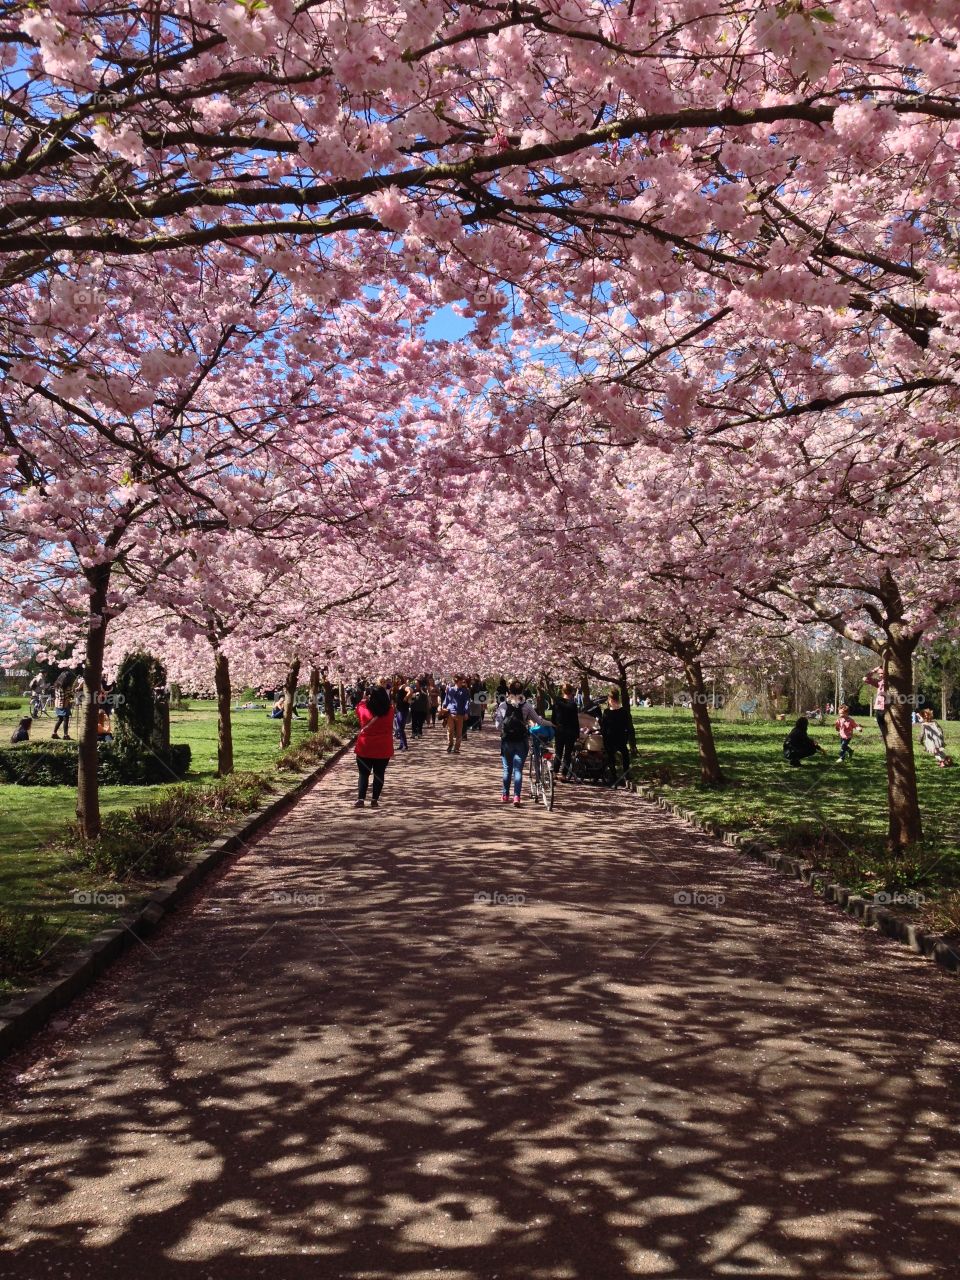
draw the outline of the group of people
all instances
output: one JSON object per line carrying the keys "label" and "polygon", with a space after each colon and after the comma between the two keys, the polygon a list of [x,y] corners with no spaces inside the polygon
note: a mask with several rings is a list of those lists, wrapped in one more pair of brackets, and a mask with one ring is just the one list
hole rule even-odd
{"label": "group of people", "polygon": [[[469,732],[483,729],[488,698],[486,687],[478,675],[458,674],[447,684],[426,676],[410,681],[382,679],[371,685],[358,684],[360,695],[354,706],[361,725],[355,746],[358,771],[358,791],[354,806],[363,809],[370,794],[370,808],[378,808],[389,763],[396,753],[408,750],[407,725],[413,738],[422,738],[425,725],[445,727],[446,754],[458,755]],[[571,684],[565,684],[551,706],[549,720],[537,712],[533,697],[517,679],[508,683],[503,677],[494,691],[497,704],[494,723],[500,737],[502,771],[501,802],[521,805],[523,770],[531,747],[531,729],[539,728],[554,744],[556,777],[565,783],[573,780],[576,748],[582,733],[598,732],[611,783],[625,774],[636,746],[634,725],[629,709],[622,705],[620,691],[615,688],[584,712],[584,696]]]}
{"label": "group of people", "polygon": [[[75,709],[79,711],[85,699],[85,686],[82,674],[78,676],[68,671],[63,671],[56,678],[49,692],[52,698],[55,719],[51,739],[70,740],[71,736],[69,732],[71,717]],[[111,720],[108,707],[111,688],[104,678],[97,701],[97,737],[99,742],[111,742],[113,737]],[[43,673],[37,673],[27,686],[31,696],[31,705],[44,705],[48,692],[46,679]],[[34,720],[32,713],[20,719],[11,737],[11,743],[29,742]]]}
{"label": "group of people", "polygon": [[[949,767],[953,762],[946,750],[943,728],[937,723],[931,707],[912,714],[912,721],[920,725],[920,743],[924,750],[935,759],[939,767]],[[818,754],[826,754],[824,748],[809,735],[809,719],[805,716],[799,718],[783,744],[784,757],[791,766],[798,767],[802,760]],[[848,705],[844,704],[839,706],[834,728],[838,736],[839,752],[836,762],[842,764],[852,759],[854,753],[852,744],[854,736],[862,734],[863,729],[852,716]],[[876,690],[874,701],[874,713],[882,738],[886,742],[889,712],[885,675],[882,667],[877,667],[864,678]]]}

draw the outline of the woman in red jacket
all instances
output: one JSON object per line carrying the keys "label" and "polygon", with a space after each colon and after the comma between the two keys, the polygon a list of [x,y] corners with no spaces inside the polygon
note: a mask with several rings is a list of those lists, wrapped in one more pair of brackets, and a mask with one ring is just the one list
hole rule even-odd
{"label": "woman in red jacket", "polygon": [[371,808],[376,808],[383,788],[386,768],[394,753],[393,736],[393,707],[387,689],[377,686],[366,694],[356,708],[361,727],[355,746],[359,774],[358,785],[358,797],[353,807],[363,808],[366,796],[369,778],[373,773]]}

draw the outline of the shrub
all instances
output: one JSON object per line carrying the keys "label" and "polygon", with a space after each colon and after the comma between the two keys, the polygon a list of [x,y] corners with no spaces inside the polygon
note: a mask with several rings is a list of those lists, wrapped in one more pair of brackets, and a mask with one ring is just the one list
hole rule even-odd
{"label": "shrub", "polygon": [[190,770],[191,750],[189,744],[173,744],[167,753],[155,751],[142,752],[135,743],[118,742],[111,744],[102,744],[99,750],[99,762],[98,775],[102,785],[157,785],[183,779]]}
{"label": "shrub", "polygon": [[184,853],[213,830],[214,826],[207,813],[202,790],[185,787],[173,787],[163,791],[156,800],[135,807],[128,812],[108,814],[104,820],[100,835],[92,840],[85,840],[76,824],[69,825],[63,847],[93,872],[120,880],[133,877],[152,878],[169,874],[180,862]]}
{"label": "shrub", "polygon": [[342,746],[347,739],[342,734],[344,729],[350,730],[346,722],[348,718],[344,717],[334,729],[329,726],[322,726],[318,732],[302,740],[294,746],[289,747],[277,757],[276,768],[280,771],[304,771],[317,766]]}
{"label": "shrub", "polygon": [[200,797],[205,809],[217,816],[225,816],[236,813],[246,812],[256,808],[271,789],[269,781],[260,774],[245,772],[237,772],[220,779],[208,787],[196,789],[195,793]]}
{"label": "shrub", "polygon": [[49,919],[39,913],[29,913],[4,909],[0,914],[0,977],[11,977],[33,967],[47,948],[51,939],[52,929]]}
{"label": "shrub", "polygon": [[63,847],[83,865],[95,873],[119,880],[129,879],[135,876],[146,878],[162,876],[173,872],[187,843],[174,827],[145,831],[134,821],[132,814],[116,813],[105,817],[100,835],[92,840],[84,839],[77,826],[70,824]]}
{"label": "shrub", "polygon": [[0,711],[19,711],[21,707],[26,705],[23,699],[17,698],[16,699],[0,697]]}
{"label": "shrub", "polygon": [[[189,771],[191,760],[191,747],[187,744],[174,744],[165,758],[157,753],[142,754],[132,745],[120,743],[103,743],[98,749],[98,778],[102,785],[157,785],[184,778]],[[53,742],[48,740],[0,748],[0,782],[15,783],[26,786],[51,786],[76,784],[78,747],[75,742]]]}

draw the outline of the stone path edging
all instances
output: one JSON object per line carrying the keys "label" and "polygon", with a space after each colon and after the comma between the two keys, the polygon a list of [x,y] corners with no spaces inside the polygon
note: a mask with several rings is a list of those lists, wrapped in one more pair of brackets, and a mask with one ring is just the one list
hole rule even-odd
{"label": "stone path edging", "polygon": [[803,882],[820,898],[857,919],[866,927],[876,927],[881,934],[901,943],[915,953],[931,960],[952,974],[960,973],[960,955],[942,936],[928,933],[882,906],[871,902],[848,887],[834,883],[827,884],[820,888],[816,882],[819,874],[812,864],[778,852],[766,843],[723,828],[708,820],[700,819],[693,811],[674,804],[649,784],[637,784],[635,790],[638,795],[684,821],[696,829],[721,840],[725,846],[735,848],[752,859],[763,862],[771,869]]}
{"label": "stone path edging", "polygon": [[346,754],[354,744],[356,734],[322,763],[305,774],[296,775],[292,785],[238,822],[227,826],[211,844],[191,857],[180,872],[164,881],[153,891],[139,909],[103,930],[72,957],[61,975],[52,981],[32,988],[0,1008],[0,1060],[42,1028],[54,1013],[63,1008],[88,987],[134,942],[147,937],[168,914],[219,864],[278,814],[292,804]]}

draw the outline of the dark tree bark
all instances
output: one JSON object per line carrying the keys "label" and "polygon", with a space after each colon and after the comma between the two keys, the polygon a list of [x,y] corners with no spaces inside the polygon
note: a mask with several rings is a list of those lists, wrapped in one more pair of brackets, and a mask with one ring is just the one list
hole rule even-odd
{"label": "dark tree bark", "polygon": [[334,704],[334,686],[329,680],[324,670],[322,681],[322,686],[324,701],[324,710],[325,716],[329,724],[333,725],[335,721],[336,715]]}
{"label": "dark tree bark", "polygon": [[82,715],[82,726],[79,735],[77,797],[76,813],[81,833],[86,840],[95,839],[101,832],[101,820],[98,783],[98,696],[101,689],[106,636],[106,604],[111,572],[111,565],[97,565],[88,571],[86,577],[89,590],[88,620],[83,673],[85,693]]}
{"label": "dark tree bark", "polygon": [[697,739],[702,783],[713,786],[725,786],[725,780],[719,762],[708,705],[708,696],[699,659],[688,656],[682,659],[688,688],[690,694]]}
{"label": "dark tree bark", "polygon": [[232,692],[229,659],[221,650],[215,649],[215,683],[218,717],[218,776],[225,777],[234,771],[234,761],[232,735]]}
{"label": "dark tree bark", "polygon": [[308,729],[311,734],[316,734],[319,729],[319,714],[318,699],[320,687],[320,672],[318,667],[311,665],[309,679],[308,724]]}
{"label": "dark tree bark", "polygon": [[884,718],[889,814],[888,838],[892,850],[901,850],[922,838],[922,820],[919,805],[914,753],[912,716],[914,706],[912,664],[913,645],[892,640],[888,647],[885,665],[886,687],[886,710]]}
{"label": "dark tree bark", "polygon": [[296,658],[290,664],[285,681],[284,688],[283,714],[281,724],[281,733],[280,744],[282,749],[289,747],[291,740],[291,727],[300,667],[300,659]]}

